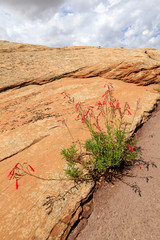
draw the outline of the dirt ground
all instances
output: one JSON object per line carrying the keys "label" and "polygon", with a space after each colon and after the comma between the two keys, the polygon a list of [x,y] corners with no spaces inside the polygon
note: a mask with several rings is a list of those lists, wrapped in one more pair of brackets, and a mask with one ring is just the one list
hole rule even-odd
{"label": "dirt ground", "polygon": [[82,220],[77,228],[81,228],[81,232],[78,235],[76,228],[70,239],[83,240],[156,240],[160,239],[160,104],[153,113],[151,118],[137,131],[136,135],[138,139],[138,143],[137,146],[141,148],[142,156],[142,160],[137,161],[134,165],[123,172],[121,177],[109,183],[105,181],[103,182],[97,192],[95,192],[93,200],[93,211],[88,220]]}

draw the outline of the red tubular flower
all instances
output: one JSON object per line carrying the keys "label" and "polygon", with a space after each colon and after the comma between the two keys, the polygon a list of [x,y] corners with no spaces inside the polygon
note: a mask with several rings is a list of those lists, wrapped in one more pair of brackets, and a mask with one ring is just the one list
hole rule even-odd
{"label": "red tubular flower", "polygon": [[109,93],[111,91],[107,90],[102,96],[103,97]]}
{"label": "red tubular flower", "polygon": [[17,168],[17,167],[19,163],[17,163],[14,168],[14,169]]}
{"label": "red tubular flower", "polygon": [[87,116],[89,112],[89,110],[88,110],[84,116]]}
{"label": "red tubular flower", "polygon": [[32,165],[31,167],[28,163],[28,165],[33,172],[35,171],[32,167]]}
{"label": "red tubular flower", "polygon": [[84,123],[84,118],[81,119],[82,123]]}
{"label": "red tubular flower", "polygon": [[10,176],[10,179],[8,180],[12,180],[11,179],[14,175],[14,168],[9,172],[8,177]]}
{"label": "red tubular flower", "polygon": [[128,103],[126,105],[129,110],[130,108],[130,107]]}
{"label": "red tubular flower", "polygon": [[78,113],[77,117],[78,119],[80,115]]}
{"label": "red tubular flower", "polygon": [[60,93],[63,94],[64,94],[64,90],[63,92]]}
{"label": "red tubular flower", "polygon": [[18,189],[19,185],[18,184],[18,180],[16,180],[16,189]]}
{"label": "red tubular flower", "polygon": [[57,122],[61,122],[61,120],[57,120]]}
{"label": "red tubular flower", "polygon": [[102,98],[106,95],[106,91],[102,96]]}
{"label": "red tubular flower", "polygon": [[111,88],[115,88],[113,86],[113,83],[109,83]]}
{"label": "red tubular flower", "polygon": [[118,109],[120,104],[118,100],[117,101],[116,108]]}
{"label": "red tubular flower", "polygon": [[106,83],[104,86],[105,89],[106,85]]}
{"label": "red tubular flower", "polygon": [[92,106],[90,106],[90,108],[95,108]]}
{"label": "red tubular flower", "polygon": [[141,166],[139,168],[141,171]]}
{"label": "red tubular flower", "polygon": [[11,175],[9,179],[10,181],[13,177],[14,179],[14,175]]}
{"label": "red tubular flower", "polygon": [[79,110],[80,104],[81,103],[77,103],[75,106],[76,110],[76,112]]}
{"label": "red tubular flower", "polygon": [[99,117],[101,115],[101,111],[98,115]]}
{"label": "red tubular flower", "polygon": [[131,145],[128,145],[129,149],[129,151],[133,151],[133,149]]}
{"label": "red tubular flower", "polygon": [[128,115],[132,115],[130,111],[127,109],[128,113]]}
{"label": "red tubular flower", "polygon": [[104,99],[103,104],[104,106],[106,103]]}
{"label": "red tubular flower", "polygon": [[97,124],[97,129],[101,130],[100,129],[99,123],[97,123]]}

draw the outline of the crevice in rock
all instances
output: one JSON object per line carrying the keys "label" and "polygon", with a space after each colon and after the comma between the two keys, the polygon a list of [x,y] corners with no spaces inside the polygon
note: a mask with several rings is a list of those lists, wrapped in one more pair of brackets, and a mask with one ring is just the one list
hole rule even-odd
{"label": "crevice in rock", "polygon": [[[81,201],[80,206],[82,207],[82,211],[80,213],[78,218],[70,229],[69,233],[67,234],[66,238],[60,238],[63,240],[76,240],[80,232],[84,229],[93,210],[93,199],[94,195],[93,195],[96,189],[96,183],[93,188],[86,198],[85,199]],[[154,112],[155,112],[158,107],[159,110],[160,104],[159,106],[160,100],[159,98],[155,104],[154,104],[152,109],[148,112],[147,120],[152,117]],[[136,128],[133,133],[134,136],[138,131],[138,130],[142,128],[143,124],[147,121],[144,121],[144,115],[143,117],[139,123],[136,127]],[[89,203],[90,203],[90,210],[87,215],[84,209],[85,209],[85,206]],[[69,224],[67,225],[66,231],[68,230]],[[72,219],[76,212],[76,211],[75,211],[72,216]],[[65,231],[63,235],[64,237],[65,233]]]}
{"label": "crevice in rock", "polygon": [[[57,224],[53,226],[46,240],[51,239],[55,239],[56,235],[55,235],[59,226],[59,225],[64,224],[67,226],[63,232],[63,233],[59,239],[64,240],[70,240],[74,239],[72,236],[72,233],[80,222],[81,221],[84,219],[88,219],[91,213],[92,213],[93,207],[92,201],[94,192],[95,192],[96,186],[96,184],[94,184],[87,196],[78,203],[77,204],[75,208],[73,213],[72,214],[70,218],[69,216],[69,222],[67,223],[62,220],[59,220]],[[78,228],[77,234],[73,233],[73,235],[76,235],[77,237],[78,233],[82,230],[82,228],[80,229]],[[86,206],[86,205],[88,205],[87,209]]]}
{"label": "crevice in rock", "polygon": [[[89,194],[88,193],[87,197],[80,202],[80,206],[82,209],[82,210],[79,214],[78,219],[76,220],[72,226],[67,226],[66,230],[68,230],[68,227],[70,227],[70,230],[66,237],[64,239],[62,235],[62,239],[70,240],[74,240],[82,230],[85,225],[93,210],[93,195],[96,189],[96,183],[95,183]],[[75,211],[72,216],[72,219],[76,213]],[[65,236],[65,231],[64,234]],[[85,224],[84,223],[85,221]]]}
{"label": "crevice in rock", "polygon": [[77,72],[83,68],[81,68],[76,70],[75,70],[71,72],[66,73],[52,78],[48,78],[47,80],[47,78],[42,80],[43,79],[35,79],[27,81],[22,83],[18,83],[8,86],[0,88],[0,93],[4,92],[8,90],[17,89],[19,89],[26,86],[33,85],[43,85],[54,81],[57,80],[67,77],[71,74],[73,74]]}
{"label": "crevice in rock", "polygon": [[2,159],[0,159],[0,163],[1,162],[16,155],[23,151],[27,149],[33,145],[39,142],[45,138],[49,136],[49,134],[46,135],[41,137],[40,137],[36,139],[30,144],[24,148],[15,153],[13,153],[13,154],[6,157]]}
{"label": "crevice in rock", "polygon": [[[29,80],[25,82],[21,83],[17,83],[12,85],[0,88],[0,93],[8,90],[17,89],[27,86],[32,85],[42,85],[53,82],[53,81],[61,79],[66,77],[79,78],[85,78],[102,77],[106,78],[105,77],[104,75],[108,73],[112,73],[112,71],[114,71],[124,62],[119,62],[113,69],[113,66],[106,66],[107,69],[96,71],[96,66],[94,65],[83,67],[77,69],[73,71],[69,72],[56,76],[52,78],[40,79],[42,78],[37,79]],[[125,72],[124,71],[122,76],[121,74],[118,76],[114,74],[112,75],[114,76],[109,76],[109,78],[120,80],[124,81],[124,82],[128,81],[128,77],[132,74],[134,73],[135,74],[144,71],[149,71],[160,68],[160,65],[149,68],[143,68],[135,70],[125,74]],[[150,80],[154,81],[155,78],[160,75],[160,73],[155,74]],[[131,82],[135,83],[139,83],[139,78],[138,80],[130,81]],[[148,85],[152,83],[148,80],[145,85]],[[144,52],[148,55],[147,51]],[[95,66],[95,68],[93,69],[89,69],[92,68]],[[129,66],[126,68],[128,68],[133,66]],[[79,74],[75,75],[75,74],[79,72]],[[85,73],[82,72],[85,71]]]}

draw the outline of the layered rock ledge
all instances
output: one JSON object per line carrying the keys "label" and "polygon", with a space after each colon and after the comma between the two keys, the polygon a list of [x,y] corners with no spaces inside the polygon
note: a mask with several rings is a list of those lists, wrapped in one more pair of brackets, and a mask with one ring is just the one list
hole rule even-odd
{"label": "layered rock ledge", "polygon": [[[45,181],[26,176],[19,181],[20,187],[16,190],[14,180],[8,181],[7,175],[17,162],[27,162],[34,168],[37,175],[46,178],[55,178],[64,177],[65,163],[60,154],[62,148],[69,147],[73,140],[65,126],[57,121],[65,119],[75,141],[84,140],[90,135],[81,122],[76,118],[75,107],[67,102],[61,94],[64,90],[77,101],[87,104],[94,104],[104,94],[104,85],[107,81],[113,84],[115,97],[123,104],[127,101],[130,105],[132,113],[136,108],[136,102],[140,97],[139,109],[132,125],[132,130],[147,120],[159,100],[159,94],[156,90],[157,84],[160,80],[160,50],[152,49],[134,49],[89,47],[75,47],[51,48],[43,46],[15,43],[0,41],[0,74],[1,78],[0,85],[0,131],[1,135],[0,142],[0,211],[0,239],[66,239],[74,224],[85,209],[83,202],[87,201],[94,185],[92,182],[85,183],[75,186],[73,181]],[[65,193],[65,197],[55,202],[55,198],[61,196]],[[127,116],[127,120],[132,122],[132,116]]]}

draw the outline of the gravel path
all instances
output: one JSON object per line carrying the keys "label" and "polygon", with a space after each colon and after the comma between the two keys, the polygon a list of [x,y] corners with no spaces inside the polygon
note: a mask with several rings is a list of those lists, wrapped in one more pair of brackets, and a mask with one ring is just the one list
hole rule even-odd
{"label": "gravel path", "polygon": [[[76,239],[79,240],[160,240],[160,103],[156,110],[148,121],[137,133],[138,143],[137,145],[142,148],[142,155],[144,163],[139,163],[132,167],[128,174],[126,173],[122,180],[117,180],[113,183],[115,184],[103,182],[99,190],[95,193],[94,200],[94,208],[92,213],[85,228],[84,228]],[[149,167],[145,164],[149,162]]]}

